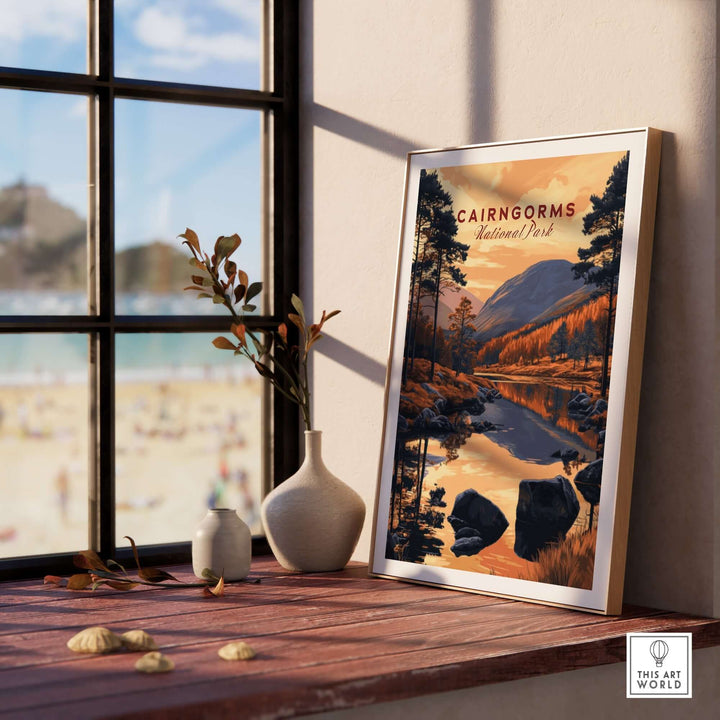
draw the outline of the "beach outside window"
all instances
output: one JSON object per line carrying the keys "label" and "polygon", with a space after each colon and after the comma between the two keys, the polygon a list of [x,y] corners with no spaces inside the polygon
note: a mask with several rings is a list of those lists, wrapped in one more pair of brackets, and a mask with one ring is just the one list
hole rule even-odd
{"label": "beach outside window", "polygon": [[169,333],[142,334],[130,333],[117,336],[116,344],[116,472],[117,544],[122,547],[124,534],[147,544],[187,541],[188,529],[196,527],[210,507],[234,507],[256,536],[262,532],[259,513],[262,483],[262,382],[249,361],[216,350],[211,343],[213,335]]}
{"label": "beach outside window", "polygon": [[[261,0],[117,0],[111,4],[100,0],[9,0],[3,3],[0,52],[0,309],[0,572],[16,576],[69,569],[72,553],[91,547],[107,558],[128,547],[124,535],[133,536],[148,562],[188,560],[191,535],[209,507],[235,507],[256,536],[263,535],[258,506],[273,477],[287,477],[297,464],[298,414],[279,394],[274,396],[247,361],[212,346],[212,339],[229,331],[228,311],[182,290],[192,282],[189,254],[176,236],[191,226],[209,248],[218,236],[238,233],[243,241],[236,261],[265,288],[250,322],[258,333],[276,328],[281,319],[274,314],[297,289],[296,237],[296,165],[297,21],[295,5]],[[281,448],[271,440],[279,433],[288,438]]]}
{"label": "beach outside window", "polygon": [[83,334],[0,334],[0,537],[0,548],[4,556],[45,554],[71,551],[87,543],[88,527],[87,507],[88,487],[88,337]]}

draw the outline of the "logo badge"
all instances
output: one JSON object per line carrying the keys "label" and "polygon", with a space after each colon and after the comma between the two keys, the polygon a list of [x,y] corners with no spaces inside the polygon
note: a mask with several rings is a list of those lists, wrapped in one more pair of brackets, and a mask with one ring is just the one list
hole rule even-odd
{"label": "logo badge", "polygon": [[627,633],[627,686],[626,697],[631,698],[641,697],[646,698],[680,697],[692,698],[692,633]]}

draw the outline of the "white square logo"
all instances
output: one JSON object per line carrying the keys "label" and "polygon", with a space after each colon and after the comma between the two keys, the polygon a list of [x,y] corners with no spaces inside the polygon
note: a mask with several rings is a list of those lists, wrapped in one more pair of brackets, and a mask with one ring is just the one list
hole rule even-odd
{"label": "white square logo", "polygon": [[669,697],[692,698],[692,633],[627,633],[627,698],[665,698]]}

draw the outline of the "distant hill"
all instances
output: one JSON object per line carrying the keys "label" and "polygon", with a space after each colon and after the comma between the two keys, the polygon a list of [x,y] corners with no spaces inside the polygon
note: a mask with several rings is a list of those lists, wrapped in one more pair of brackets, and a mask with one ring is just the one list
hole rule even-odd
{"label": "distant hill", "polygon": [[25,247],[31,249],[39,245],[53,245],[65,242],[69,237],[85,236],[86,220],[78,216],[75,211],[50,198],[45,187],[38,185],[31,185],[21,181],[13,185],[0,189],[0,243],[22,241]]}
{"label": "distant hill", "polygon": [[190,275],[189,256],[177,248],[158,239],[149,244],[126,249],[118,253],[115,260],[116,286],[120,291],[135,292],[143,290],[161,293],[181,292],[182,288],[191,284]]}
{"label": "distant hill", "polygon": [[574,279],[571,269],[573,264],[566,260],[557,259],[538,262],[502,284],[487,300],[474,322],[478,330],[476,338],[484,342],[518,328],[547,312],[551,308],[585,286],[582,279]]}
{"label": "distant hill", "polygon": [[50,198],[44,187],[19,182],[14,185],[0,189],[0,287],[4,289],[22,288],[27,289],[50,288],[62,290],[84,289],[86,285],[86,221],[78,216],[74,211]]}
{"label": "distant hill", "polygon": [[[19,182],[11,186],[0,189],[0,289],[48,289],[70,291],[85,291],[87,284],[87,222],[73,210],[52,199],[43,186]],[[160,240],[155,240],[146,244],[120,251],[115,257],[116,289],[120,292],[133,292],[141,290],[160,293],[181,292],[183,287],[190,284],[188,257],[180,248]]]}

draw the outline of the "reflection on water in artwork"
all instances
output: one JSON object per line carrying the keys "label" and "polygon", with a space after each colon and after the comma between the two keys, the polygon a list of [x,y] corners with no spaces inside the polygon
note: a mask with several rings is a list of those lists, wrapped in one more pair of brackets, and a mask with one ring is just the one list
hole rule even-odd
{"label": "reflection on water in artwork", "polygon": [[[590,423],[584,415],[571,413],[567,406],[587,388],[583,386],[564,386],[534,379],[518,377],[501,380],[495,377],[491,382],[495,395],[479,416],[467,415],[463,419],[465,430],[460,432],[458,418],[454,417],[455,431],[435,438],[431,435],[405,439],[398,447],[399,466],[396,471],[402,479],[402,493],[395,493],[392,528],[387,549],[394,557],[408,561],[510,577],[532,577],[534,562],[516,553],[516,516],[520,480],[549,480],[558,476],[566,478],[571,487],[579,471],[597,459],[601,445],[599,425]],[[457,548],[458,534],[451,521],[455,498],[471,488],[494,504],[507,519],[507,526],[499,539],[472,555],[457,555],[451,548]],[[575,492],[579,508],[568,534],[580,536],[597,523],[596,502],[593,507],[580,492]]]}

